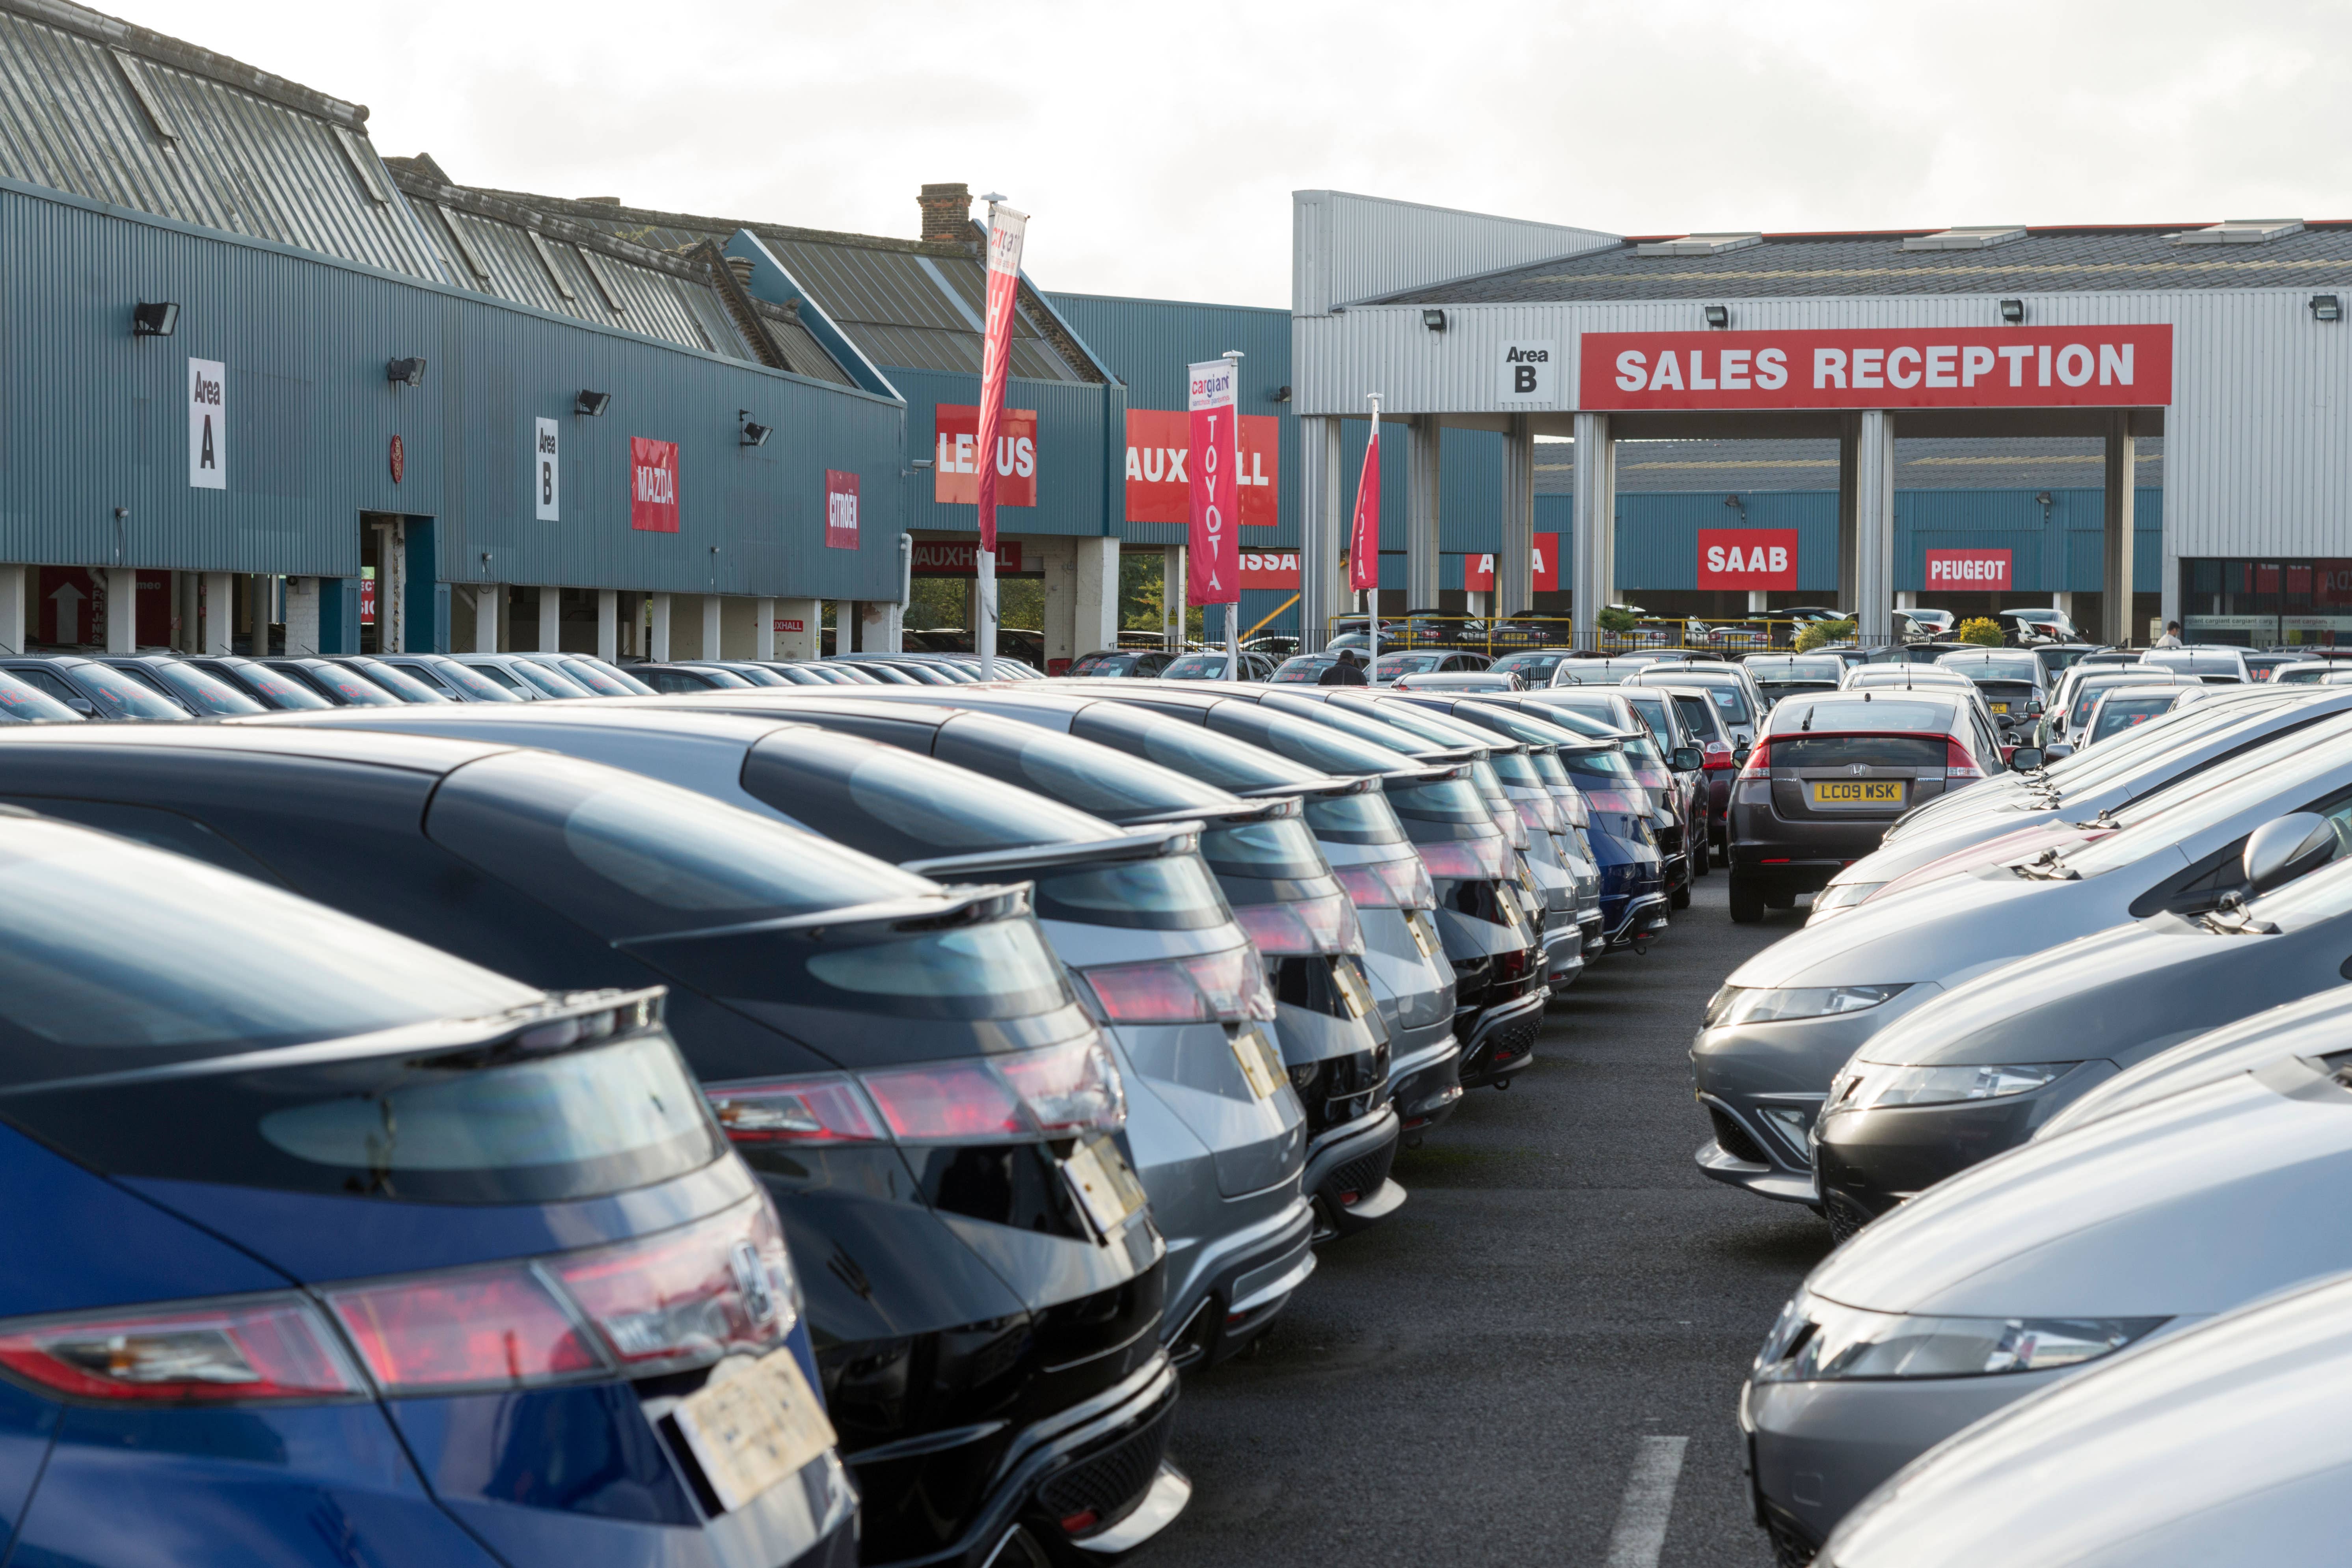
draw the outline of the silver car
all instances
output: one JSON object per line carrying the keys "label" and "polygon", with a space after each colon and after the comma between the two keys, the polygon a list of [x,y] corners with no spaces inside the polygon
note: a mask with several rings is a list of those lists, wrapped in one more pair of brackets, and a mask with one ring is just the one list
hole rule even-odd
{"label": "silver car", "polygon": [[1984,1420],[1913,1465],[1856,1508],[1832,1538],[1822,1568],[2207,1568],[2219,1563],[2261,1563],[2272,1568],[2315,1568],[2345,1560],[2343,1498],[2352,1484],[2352,1426],[2343,1416],[2352,1394],[2352,1274],[2311,1282],[2112,1357],[2040,1397]]}
{"label": "silver car", "polygon": [[[798,826],[909,868],[929,865],[941,881],[1035,879],[1035,908],[1051,943],[1101,1023],[1128,1088],[1131,1154],[1169,1248],[1161,1336],[1180,1359],[1212,1358],[1247,1342],[1312,1269],[1313,1212],[1299,1185],[1307,1163],[1307,1116],[1271,1029],[1277,1009],[1255,953],[1199,853],[1191,823],[1123,832],[1090,816],[947,763],[870,741],[768,718],[687,712],[625,699],[613,703],[380,709],[352,715],[368,728],[535,746],[655,777]],[[1379,1155],[1378,1190],[1397,1137],[1397,1118],[1383,1101],[1385,1051],[1365,1035],[1353,1053],[1324,1062],[1316,1085],[1357,1153]]]}
{"label": "silver car", "polygon": [[[1794,1554],[1819,1545],[1849,1510],[1909,1461],[1969,1426],[2136,1342],[2176,1331],[2297,1282],[2352,1267],[2352,1095],[2339,1076],[2347,1058],[2341,1050],[2316,1058],[2287,1058],[2026,1145],[1934,1188],[1870,1226],[1814,1269],[1769,1334],[1740,1397],[1760,1516]],[[2252,1436],[2264,1423],[2264,1409],[2226,1406],[2177,1419]],[[2125,1459],[2123,1452],[2078,1449],[2047,1479]],[[2115,1479],[2117,1493],[2145,1503],[2149,1482],[2127,1471]]]}
{"label": "silver car", "polygon": [[2242,888],[2246,837],[2273,818],[2302,809],[2337,814],[2352,797],[2352,715],[2341,715],[2246,753],[2233,772],[2198,790],[2118,812],[2116,829],[2064,851],[2052,848],[1918,886],[1884,900],[1871,918],[1803,928],[1739,966],[1710,1001],[1691,1049],[1696,1087],[1717,1133],[1694,1156],[1707,1175],[1770,1198],[1818,1205],[1809,1133],[1837,1071],[1883,1029],[1937,994],[1990,970],[2078,937],[2161,912],[2200,914]]}

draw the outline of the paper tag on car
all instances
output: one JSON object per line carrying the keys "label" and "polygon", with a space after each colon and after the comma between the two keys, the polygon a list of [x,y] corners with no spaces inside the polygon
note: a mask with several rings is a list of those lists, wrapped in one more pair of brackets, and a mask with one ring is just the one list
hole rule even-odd
{"label": "paper tag on car", "polygon": [[1064,1169],[1073,1189],[1098,1232],[1107,1239],[1113,1237],[1145,1204],[1145,1194],[1114,1142],[1098,1136],[1079,1144],[1065,1163]]}
{"label": "paper tag on car", "polygon": [[1232,1038],[1230,1043],[1244,1079],[1255,1098],[1262,1100],[1274,1097],[1286,1079],[1279,1057],[1260,1029],[1251,1026],[1239,1030]]}
{"label": "paper tag on car", "polygon": [[1424,959],[1434,958],[1438,949],[1438,942],[1431,928],[1430,917],[1425,911],[1416,910],[1407,912],[1407,924]]}
{"label": "paper tag on car", "polygon": [[730,1378],[710,1384],[680,1402],[674,1412],[680,1431],[724,1510],[736,1510],[835,1446],[837,1435],[793,1351],[782,1347]]}

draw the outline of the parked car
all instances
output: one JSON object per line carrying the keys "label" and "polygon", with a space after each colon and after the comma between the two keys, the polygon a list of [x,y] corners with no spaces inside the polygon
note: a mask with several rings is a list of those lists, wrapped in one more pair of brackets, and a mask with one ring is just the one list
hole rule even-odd
{"label": "parked car", "polygon": [[1629,685],[1588,690],[1552,688],[1537,699],[1548,710],[1583,716],[1608,725],[1640,782],[1648,792],[1654,812],[1649,834],[1658,851],[1671,907],[1687,907],[1699,857],[1706,852],[1688,825],[1704,819],[1697,769],[1675,769],[1678,759],[1656,736],[1628,694],[1638,688]]}
{"label": "parked car", "polygon": [[478,652],[446,656],[530,700],[559,700],[592,696],[597,693],[556,665],[526,655]]}
{"label": "parked car", "polygon": [[1849,667],[1834,655],[1755,655],[1743,661],[1742,666],[1755,680],[1768,704],[1790,695],[1817,694],[1838,688]]}
{"label": "parked car", "polygon": [[2252,684],[2253,677],[2242,650],[2226,647],[2200,646],[2182,648],[2151,648],[2141,654],[2139,663],[2149,667],[2175,670],[2189,674],[2208,684]]}
{"label": "parked car", "polygon": [[1690,874],[1694,879],[1708,875],[1712,868],[1709,787],[1706,773],[1706,754],[1689,716],[1693,710],[1713,708],[1702,690],[1694,689],[1689,706],[1677,701],[1673,689],[1636,685],[1621,687],[1620,693],[1644,721],[1655,748],[1664,759],[1678,785],[1677,807],[1683,847],[1690,858]]}
{"label": "parked car", "polygon": [[0,724],[83,722],[85,715],[68,706],[66,702],[17,676],[0,668]]}
{"label": "parked car", "polygon": [[[55,819],[0,818],[11,895],[0,902],[9,979],[0,994],[0,1179],[16,1216],[0,1308],[14,1552],[66,1563],[214,1558],[286,1564],[658,1562],[710,1568],[758,1561],[845,1568],[857,1560],[857,1499],[836,1455],[801,1290],[773,1207],[716,1125],[667,1030],[658,986],[551,994],[242,874]],[[105,792],[102,776],[140,770],[177,806],[174,764],[194,763],[194,795],[217,796],[203,763],[242,742],[209,725],[169,731],[196,744],[37,745],[0,754],[7,792]],[[275,853],[289,841],[274,811],[316,825],[299,801],[248,799],[244,837]],[[169,810],[119,804],[108,826]],[[353,883],[402,872],[359,864]]]}
{"label": "parked car", "polygon": [[[335,707],[395,707],[407,700],[348,665],[315,657],[268,657],[257,661],[263,667],[308,687]],[[437,696],[429,696],[426,700],[444,700]]]}
{"label": "parked car", "polygon": [[1552,668],[1551,686],[1576,686],[1615,685],[1652,665],[1663,662],[1681,662],[1678,658],[1669,661],[1664,654],[1619,653],[1602,657],[1590,657],[1570,654]]}
{"label": "parked car", "polygon": [[[537,985],[669,989],[665,1014],[719,1125],[776,1201],[794,1254],[814,1260],[802,1279],[814,1371],[862,1498],[862,1561],[982,1567],[1017,1528],[1065,1543],[1135,1544],[1181,1508],[1186,1484],[1160,1461],[1176,1382],[1159,1339],[1165,1249],[1127,1172],[1122,1089],[1098,1026],[1076,1000],[1031,910],[1029,894],[966,865],[951,890],[779,821],[743,779],[740,743],[724,775],[741,808],[627,771],[434,731],[489,733],[523,714],[550,737],[599,707],[401,708],[166,728],[113,745],[0,742],[0,796],[102,825],[276,883]],[[615,1410],[658,1423],[687,1389],[503,1394],[471,1408],[394,1404],[436,1494],[503,1527],[527,1562],[572,1510],[631,1524],[685,1518],[708,1506],[692,1487],[666,1486],[667,1440],[591,1442]],[[551,1212],[509,1224],[509,1252],[660,1231],[753,1194],[705,1173],[675,1188],[666,1117],[686,1115],[691,1089],[664,1094],[641,1070],[630,1093],[660,1097],[656,1109],[616,1121],[617,1103],[594,1084],[550,1088],[562,1116],[536,1120],[522,1148],[543,1159],[541,1126],[664,1140],[601,1150],[585,1172],[529,1170]],[[307,1247],[340,1260],[306,1276],[331,1280],[456,1264],[502,1254],[463,1236],[466,1149],[428,1142],[395,1238],[407,1252],[371,1243],[343,1211],[380,1184],[368,1167],[332,1173],[335,1208],[289,1215]],[[319,971],[304,950],[315,925],[290,921],[258,974],[228,965],[238,1016]],[[849,743],[806,730],[711,719],[781,738],[751,768],[751,782],[788,781],[784,794],[816,794],[798,772],[809,752]],[[175,1187],[179,1201],[218,1231],[247,1200],[231,1185]],[[207,952],[219,894],[142,950]],[[680,745],[657,731],[671,767],[704,769],[718,748]],[[723,1568],[784,1548],[740,1542],[689,1562]],[[517,1325],[527,1349],[564,1331],[551,1311]],[[170,1085],[176,1124],[224,1124]],[[335,1121],[353,1141],[381,1126],[372,1108]],[[428,1340],[417,1353],[480,1356],[467,1344]],[[489,1340],[494,1384],[506,1382],[508,1341]],[[645,1333],[677,1332],[656,1305],[636,1322]],[[559,1432],[561,1460],[515,1444]],[[315,1531],[315,1489],[303,1493],[305,1531]]]}
{"label": "parked car", "polygon": [[2005,642],[2014,647],[2028,647],[2047,643],[2073,644],[2080,642],[2080,635],[2065,613],[2053,609],[2011,607],[1994,611],[1992,617],[2001,625]]}
{"label": "parked car", "polygon": [[[1832,1536],[1822,1560],[1848,1568],[1940,1568],[1997,1561],[2015,1568],[2130,1563],[2136,1568],[2195,1568],[2229,1562],[2317,1568],[2340,1555],[2337,1502],[2352,1468],[2340,1419],[2352,1368],[2352,1276],[2338,1274],[2301,1284],[2101,1360],[2043,1396],[1994,1414],[1933,1452],[1856,1507]],[[2259,1409],[2259,1420],[2228,1418]]]}
{"label": "parked car", "polygon": [[2070,847],[2023,848],[1975,872],[1919,885],[1879,901],[1867,921],[1847,917],[1799,931],[1738,966],[1709,1003],[1691,1051],[1696,1081],[1717,1133],[1696,1156],[1708,1174],[1769,1197],[1817,1205],[1808,1132],[1839,1068],[1900,1017],[1974,974],[2105,929],[2168,912],[2194,919],[2244,890],[2243,856],[2249,834],[2289,811],[2342,812],[2352,800],[2352,718],[2338,718],[2245,753],[2225,774],[2113,813],[2114,826]]}
{"label": "parked car", "polygon": [[1285,660],[1269,679],[1272,682],[1288,685],[1369,684],[1369,676],[1360,657],[1340,658],[1341,650],[1335,649],[1320,654],[1303,654]]}
{"label": "parked car", "polygon": [[1682,662],[1653,665],[1626,678],[1631,684],[1703,689],[1708,692],[1738,742],[1754,743],[1767,706],[1760,689],[1743,665]]}
{"label": "parked car", "polygon": [[176,654],[98,655],[102,663],[157,690],[199,718],[232,716],[264,711],[263,704],[227,682],[199,668]]}
{"label": "parked car", "polygon": [[[1812,1271],[1767,1338],[1741,1398],[1760,1514],[1798,1554],[1818,1545],[1853,1506],[1921,1453],[2000,1410],[2056,1385],[2137,1342],[2148,1343],[2303,1281],[2352,1268],[2352,1240],[2340,1195],[2352,1173],[2352,1131],[2337,1051],[2207,1084],[2024,1146],[1936,1186],[1870,1226]],[[2228,1430],[2242,1444],[2262,1441],[2269,1413],[2223,1403],[2172,1411],[2174,1426]],[[2146,1492],[2137,1447],[2072,1449],[2070,1465],[2105,1466],[2147,1514],[2166,1505]],[[2151,1560],[2131,1542],[2100,1542],[2111,1564]],[[2284,1499],[2293,1477],[2268,1476]],[[2225,1548],[2222,1561],[2263,1561]]]}
{"label": "parked car", "polygon": [[[447,654],[385,654],[341,658],[336,661],[352,665],[366,674],[368,664],[380,664],[403,672],[456,701],[509,703],[533,700],[514,682],[502,682]],[[318,701],[279,706],[310,708],[326,705]]]}
{"label": "parked car", "polygon": [[2040,720],[2053,694],[2052,678],[2031,651],[1983,649],[1967,653],[1946,654],[1937,660],[1936,668],[1962,673],[1977,684],[1995,719],[2005,729]]}
{"label": "parked car", "polygon": [[[536,651],[512,654],[512,658],[537,662],[553,668],[570,680],[600,696],[650,695],[654,689],[614,664],[598,657],[574,652]],[[730,668],[751,661],[734,661]]]}
{"label": "parked car", "polygon": [[2073,747],[2085,731],[2099,692],[2118,686],[2203,685],[2189,673],[2156,667],[2082,665],[2063,675],[2048,704],[2036,739],[2046,751],[2052,743],[2063,742]]}
{"label": "parked car", "polygon": [[1152,679],[1160,677],[1180,655],[1162,649],[1108,649],[1085,653],[1071,660],[1066,675],[1076,678],[1115,679]]}
{"label": "parked car", "polygon": [[0,671],[36,689],[84,719],[120,722],[185,721],[194,716],[190,706],[175,696],[168,696],[146,680],[100,660],[75,655],[0,657]]}
{"label": "parked car", "polygon": [[1528,689],[1549,686],[1558,668],[1570,657],[1566,650],[1545,649],[1507,653],[1497,658],[1487,668],[1490,674],[1517,674]]}
{"label": "parked car", "polygon": [[2352,951],[2352,863],[2332,865],[2352,843],[2352,805],[2338,818],[2291,813],[2251,834],[2242,858],[2249,900],[2189,919],[2165,913],[2112,928],[1992,970],[1931,998],[1873,1037],[1834,1078],[1811,1139],[1821,1200],[1835,1228],[1847,1234],[1938,1181],[2029,1140],[2041,1123],[2091,1089],[2185,1039],[2234,1022],[2255,1010],[2341,984],[2345,952]]}
{"label": "parked car", "polygon": [[2083,748],[2107,740],[2203,698],[2211,687],[2176,684],[2165,686],[2126,685],[2105,688],[2097,694],[2089,721],[2077,744]]}
{"label": "parked car", "polygon": [[2067,670],[2100,650],[2096,646],[2080,642],[2045,643],[2033,644],[2031,650],[2050,679],[2054,681]]}
{"label": "parked car", "polygon": [[415,703],[433,703],[462,700],[445,688],[412,671],[394,666],[372,656],[344,656],[329,658],[326,662],[359,675],[401,700]]}
{"label": "parked car", "polygon": [[[1171,660],[1159,671],[1159,678],[1172,680],[1223,680],[1228,679],[1229,658],[1223,652],[1187,652]],[[1263,681],[1273,679],[1277,663],[1270,655],[1244,650],[1240,654],[1242,681]]]}
{"label": "parked car", "polygon": [[1441,674],[1474,674],[1484,670],[1490,661],[1482,654],[1441,649],[1382,651],[1371,673],[1371,685],[1388,685],[1403,677]]}

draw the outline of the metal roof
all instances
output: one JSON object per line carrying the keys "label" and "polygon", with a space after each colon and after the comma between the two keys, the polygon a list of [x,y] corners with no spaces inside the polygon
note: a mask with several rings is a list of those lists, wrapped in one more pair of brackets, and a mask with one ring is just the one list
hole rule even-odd
{"label": "metal roof", "polygon": [[[1834,440],[1796,439],[1619,441],[1614,450],[1618,492],[1753,492],[1835,490],[1838,487],[1838,443]],[[2101,440],[2073,437],[1958,438],[1897,438],[1895,484],[1901,489],[2037,490],[2103,486],[2104,449]],[[1538,493],[1572,493],[1575,445],[1571,442],[1538,441],[1534,458]],[[2137,488],[2163,484],[2163,438],[2141,437],[2136,443]]]}
{"label": "metal roof", "polygon": [[2259,244],[2210,246],[2179,240],[2205,225],[2033,229],[1996,247],[1964,250],[1907,247],[1906,241],[1948,231],[1765,235],[1756,243],[1707,254],[1642,255],[1662,246],[1657,240],[1633,240],[1547,261],[1413,288],[1366,302],[1387,304],[1452,304],[1665,300],[1711,297],[1874,296],[2286,288],[2340,283],[2352,275],[2352,222],[2315,224]]}
{"label": "metal roof", "polygon": [[364,129],[368,110],[158,33],[57,0],[0,0],[0,175],[133,210],[284,244],[436,281],[449,281],[432,240],[397,194]]}
{"label": "metal roof", "polygon": [[[709,240],[723,244],[740,228],[755,234],[833,321],[879,366],[978,374],[981,366],[986,272],[978,254],[979,228],[972,246],[929,243],[631,207],[605,201],[577,201],[509,191],[482,191],[482,195],[586,223],[636,245],[674,251]],[[1107,377],[1024,284],[1016,321],[1011,374],[1026,379],[1097,384]]]}

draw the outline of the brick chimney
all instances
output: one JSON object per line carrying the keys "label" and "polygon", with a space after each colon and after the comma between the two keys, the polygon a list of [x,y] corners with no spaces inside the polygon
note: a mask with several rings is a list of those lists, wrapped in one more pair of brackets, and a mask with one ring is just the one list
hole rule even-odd
{"label": "brick chimney", "polygon": [[921,186],[918,203],[922,216],[920,238],[925,242],[969,245],[973,238],[971,226],[971,196],[966,183],[928,184]]}

